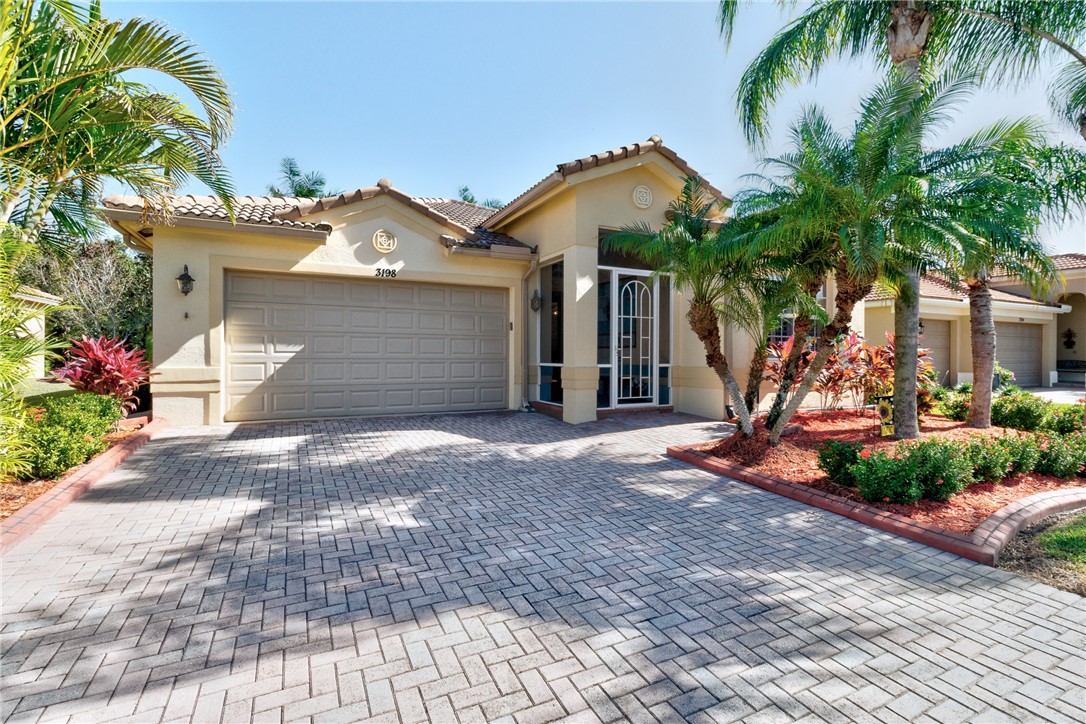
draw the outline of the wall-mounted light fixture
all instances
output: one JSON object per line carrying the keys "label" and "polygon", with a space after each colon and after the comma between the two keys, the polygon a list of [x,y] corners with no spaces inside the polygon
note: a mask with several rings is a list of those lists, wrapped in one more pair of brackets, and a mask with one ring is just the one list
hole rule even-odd
{"label": "wall-mounted light fixture", "polygon": [[922,319],[919,320],[918,328],[919,334],[923,335],[925,328],[925,327],[924,323]]}
{"label": "wall-mounted light fixture", "polygon": [[536,289],[530,301],[530,306],[533,312],[538,312],[541,310],[543,300],[539,290],[540,289]]}
{"label": "wall-mounted light fixture", "polygon": [[188,265],[186,264],[182,273],[176,279],[178,287],[182,294],[187,296],[193,289],[195,280],[189,273]]}

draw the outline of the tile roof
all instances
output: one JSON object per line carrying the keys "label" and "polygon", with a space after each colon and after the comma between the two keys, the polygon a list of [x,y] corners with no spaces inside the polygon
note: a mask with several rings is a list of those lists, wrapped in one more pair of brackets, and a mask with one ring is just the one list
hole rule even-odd
{"label": "tile roof", "polygon": [[1057,270],[1069,270],[1086,268],[1086,254],[1078,253],[1068,253],[1066,254],[1054,255],[1050,257]]}
{"label": "tile roof", "polygon": [[[956,288],[946,279],[933,275],[926,275],[920,279],[920,298],[966,301],[968,297],[968,289],[964,282],[960,283]],[[1001,302],[1025,304],[1031,304],[1039,306],[1058,306],[1035,300],[1027,296],[1011,293],[998,288],[990,287],[993,302]],[[877,301],[892,300],[894,295],[887,290],[876,288],[865,298],[869,301]]]}
{"label": "tile roof", "polygon": [[[476,249],[488,249],[495,246],[530,248],[512,237],[486,229],[481,224],[497,210],[457,200],[440,198],[413,198],[392,186],[388,180],[382,179],[374,186],[361,188],[331,197],[315,198],[242,196],[233,199],[236,223],[332,232],[332,226],[327,222],[306,219],[316,213],[386,194],[455,232],[456,245]],[[229,223],[226,207],[215,197],[186,195],[173,198],[172,218],[201,219]],[[108,209],[144,212],[144,202],[140,197],[113,195],[103,198],[103,205]]]}
{"label": "tile roof", "polygon": [[[330,232],[332,227],[326,223],[284,218],[283,214],[295,208],[303,199],[287,197],[234,196],[234,212],[237,223],[272,226]],[[224,205],[216,197],[208,196],[185,195],[173,197],[172,214],[174,218],[204,219],[214,221],[229,222],[229,216]],[[103,198],[102,203],[108,209],[142,212],[146,211],[144,200],[138,196],[110,195]]]}
{"label": "tile roof", "polygon": [[568,162],[557,164],[556,171],[545,177],[495,212],[495,218],[490,221],[495,225],[534,197],[539,192],[567,177],[594,168],[607,165],[625,159],[644,155],[655,151],[669,160],[686,176],[701,178],[706,191],[721,201],[730,203],[730,199],[703,177],[681,157],[665,145],[659,135],[653,135],[644,141],[624,146]]}

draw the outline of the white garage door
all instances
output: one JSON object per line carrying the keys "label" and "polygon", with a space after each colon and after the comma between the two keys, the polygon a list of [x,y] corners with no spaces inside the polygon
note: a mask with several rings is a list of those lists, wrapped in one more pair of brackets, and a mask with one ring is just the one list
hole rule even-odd
{"label": "white garage door", "polygon": [[1015,384],[1022,387],[1034,387],[1041,386],[1042,325],[1030,324],[996,322],[997,348],[996,359],[1005,367],[1016,374]]}
{"label": "white garage door", "polygon": [[928,320],[923,320],[924,330],[920,343],[921,347],[929,351],[928,359],[932,364],[938,376],[938,381],[942,384],[947,384],[950,366],[951,326],[949,321]]}
{"label": "white garage door", "polygon": [[384,280],[236,272],[226,272],[225,307],[227,421],[266,420],[312,417],[506,409],[507,405],[508,370],[508,330],[507,291],[501,289],[413,284]]}

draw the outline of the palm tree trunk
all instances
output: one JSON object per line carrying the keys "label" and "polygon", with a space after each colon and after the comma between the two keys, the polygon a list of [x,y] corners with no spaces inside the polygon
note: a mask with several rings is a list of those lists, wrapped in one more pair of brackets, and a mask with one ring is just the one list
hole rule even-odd
{"label": "palm tree trunk", "polygon": [[970,407],[967,423],[969,427],[984,429],[991,427],[992,384],[996,350],[996,332],[992,314],[991,295],[987,279],[968,279],[973,382]]}
{"label": "palm tree trunk", "polygon": [[51,183],[47,185],[45,194],[42,196],[32,214],[27,220],[25,226],[25,233],[28,240],[36,240],[38,234],[45,223],[49,210],[59,195],[63,185],[56,183]]}
{"label": "palm tree trunk", "polygon": [[848,333],[855,306],[871,291],[872,284],[857,284],[843,273],[844,269],[839,267],[837,276],[838,286],[835,302],[836,310],[834,317],[820,333],[815,356],[805,375],[799,388],[792,397],[780,416],[773,424],[770,431],[769,444],[774,447],[779,444],[781,434],[784,428],[799,409],[807,395],[811,392],[818,377],[833,352],[838,334]]}
{"label": "palm tree trunk", "polygon": [[760,390],[768,355],[768,344],[763,341],[756,349],[749,367],[745,398],[745,403],[748,410],[752,415],[757,412],[760,398]]}
{"label": "palm tree trunk", "polygon": [[[807,337],[812,325],[811,317],[803,315],[795,318],[793,326],[793,345],[789,355],[785,360],[779,387],[767,416],[766,425],[772,428],[782,413],[790,391],[797,375],[804,350]],[[817,285],[806,286],[805,291],[811,296],[815,296],[822,285],[820,281]]]}
{"label": "palm tree trunk", "polygon": [[919,437],[917,406],[917,388],[919,329],[919,274],[913,269],[907,273],[908,285],[894,302],[894,378],[893,413],[896,439],[915,439]]}
{"label": "palm tree trunk", "polygon": [[740,429],[745,437],[749,437],[754,433],[749,411],[745,403],[742,391],[730,370],[726,356],[722,353],[722,342],[718,315],[711,305],[703,304],[692,304],[688,313],[688,320],[692,330],[702,342],[706,352],[706,364],[715,371],[728,393],[740,422]]}

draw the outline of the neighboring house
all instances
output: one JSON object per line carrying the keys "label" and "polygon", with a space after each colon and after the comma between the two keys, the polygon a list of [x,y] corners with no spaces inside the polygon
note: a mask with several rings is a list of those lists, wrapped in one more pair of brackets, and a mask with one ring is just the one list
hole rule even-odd
{"label": "neighboring house", "polygon": [[[1060,383],[1083,384],[1086,380],[1086,253],[1069,253],[1051,256],[1057,269],[1063,274],[1064,283],[1052,291],[1048,301],[1059,303],[1065,312],[1055,320],[1053,339],[1045,342],[1045,359],[1055,359],[1054,366],[1048,367],[1050,377],[1055,373]],[[993,285],[1004,291],[1023,295],[1029,293],[1021,281],[1012,277],[1002,276],[993,279]]]}
{"label": "neighboring house", "polygon": [[[39,340],[44,340],[45,336],[46,310],[62,302],[61,298],[37,289],[24,286],[15,294],[15,298],[25,302],[33,309],[38,311],[29,324],[27,331]],[[26,373],[26,378],[31,380],[42,379],[46,373],[45,355],[35,355],[31,360]]]}
{"label": "neighboring house", "polygon": [[[231,224],[222,205],[211,197],[177,197],[169,224],[147,218],[139,198],[107,196],[104,213],[131,246],[154,255],[154,396],[156,413],[178,425],[333,416],[515,409],[532,400],[571,424],[594,420],[602,411],[668,407],[720,420],[724,410],[724,394],[684,316],[688,308],[667,277],[655,277],[636,260],[598,250],[601,234],[635,222],[663,225],[666,206],[695,171],[656,138],[564,164],[498,211],[453,199],[413,198],[382,179],[376,186],[322,199],[239,197],[235,202],[236,224]],[[745,368],[750,346],[739,335],[727,334],[737,368]],[[184,295],[176,278],[186,270],[194,280],[191,293]]]}
{"label": "neighboring house", "polygon": [[[1051,386],[1056,380],[1055,338],[1058,318],[1070,311],[1070,307],[1035,300],[1026,295],[1012,292],[993,284],[991,289],[993,317],[996,327],[997,361],[1016,375],[1016,384],[1025,387]],[[921,346],[931,352],[929,357],[942,384],[952,386],[972,381],[972,362],[968,296],[964,283],[957,287],[937,276],[927,276],[921,279],[920,292]],[[894,300],[886,292],[874,292],[865,300],[866,336],[869,341],[883,343],[894,328]]]}

